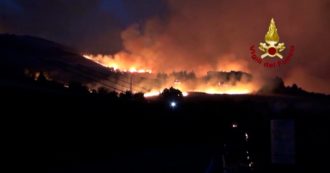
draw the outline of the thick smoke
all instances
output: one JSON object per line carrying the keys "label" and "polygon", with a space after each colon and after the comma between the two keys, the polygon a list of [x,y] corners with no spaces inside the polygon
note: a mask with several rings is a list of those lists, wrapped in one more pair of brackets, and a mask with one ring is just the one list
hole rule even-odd
{"label": "thick smoke", "polygon": [[[114,56],[115,59],[127,63],[135,64],[136,68],[149,68],[153,70],[166,72],[183,70],[194,71],[198,75],[202,75],[209,71],[216,70],[220,71],[237,70],[248,72],[258,78],[279,76],[284,78],[287,84],[296,83],[307,90],[330,93],[329,80],[328,76],[330,72],[328,67],[330,60],[328,52],[330,36],[329,32],[330,18],[329,10],[330,5],[329,1],[322,0],[316,1],[300,0],[288,1],[284,0],[270,1],[259,0],[253,1],[221,0],[169,0],[170,14],[166,21],[156,18],[152,18],[142,25],[132,25],[122,33],[123,44],[125,49]],[[270,21],[274,17],[278,28],[281,42],[285,42],[287,46],[293,45],[297,48],[291,64],[275,69],[269,69],[258,65],[250,59],[249,46],[264,41],[264,37]]]}
{"label": "thick smoke", "polygon": [[[101,61],[114,61],[125,68],[132,67],[150,69],[155,72],[194,71],[198,77],[206,75],[208,71],[223,71],[238,70],[250,73],[259,81],[264,78],[278,76],[284,78],[286,84],[296,83],[303,88],[312,91],[330,93],[329,78],[330,71],[328,67],[330,63],[329,49],[330,9],[330,0],[324,0],[223,0],[120,0],[116,1],[106,0],[97,0],[93,1],[83,0],[55,0],[51,1],[33,0],[8,0],[0,2],[0,31],[39,36],[75,47],[88,53],[98,53],[119,52],[110,55]],[[293,45],[297,48],[290,64],[274,69],[264,68],[250,59],[249,50],[250,46],[263,41],[272,16],[275,20],[279,31],[280,41],[286,43],[287,47]]]}

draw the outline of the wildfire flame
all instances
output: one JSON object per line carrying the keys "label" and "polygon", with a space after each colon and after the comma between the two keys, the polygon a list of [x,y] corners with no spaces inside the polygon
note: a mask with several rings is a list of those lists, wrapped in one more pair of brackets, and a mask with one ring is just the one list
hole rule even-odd
{"label": "wildfire flame", "polygon": [[86,54],[82,56],[86,57],[85,58],[93,61],[105,67],[114,69],[122,72],[139,73],[152,73],[152,69],[136,68],[140,66],[138,65],[127,65],[123,62],[115,61],[112,57],[105,55],[88,55]]}
{"label": "wildfire flame", "polygon": [[[194,78],[194,81],[189,80],[189,82],[181,81],[174,78],[170,78],[160,86],[159,85],[155,85],[151,82],[141,83],[133,82],[133,85],[139,85],[140,88],[150,88],[150,91],[144,91],[144,97],[155,97],[160,95],[162,91],[166,88],[173,87],[178,89],[182,91],[185,97],[189,95],[188,92],[201,92],[209,94],[228,94],[232,95],[243,94],[252,94],[255,90],[255,85],[251,82],[242,82],[230,81],[224,84],[220,84],[220,82],[214,81],[207,83],[203,82],[200,78]],[[142,68],[143,65],[136,63],[131,64],[127,62],[115,58],[111,56],[101,55],[84,55],[84,57],[97,63],[105,67],[111,68],[116,71],[125,72],[135,74],[141,74],[139,75],[147,74],[155,77],[158,74],[154,74],[151,68]]]}
{"label": "wildfire flame", "polygon": [[145,92],[144,97],[155,97],[160,95],[161,93],[161,91],[154,91],[146,93]]}

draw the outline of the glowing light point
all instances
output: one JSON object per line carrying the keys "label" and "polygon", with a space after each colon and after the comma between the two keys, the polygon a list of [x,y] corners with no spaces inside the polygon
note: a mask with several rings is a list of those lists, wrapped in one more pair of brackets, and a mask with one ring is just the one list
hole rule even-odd
{"label": "glowing light point", "polygon": [[232,128],[237,128],[239,126],[235,123],[233,123],[232,126]]}
{"label": "glowing light point", "polygon": [[249,137],[247,133],[245,133],[245,137],[246,141],[247,141]]}
{"label": "glowing light point", "polygon": [[190,94],[188,92],[184,92],[182,93],[183,97],[186,97]]}
{"label": "glowing light point", "polygon": [[170,106],[171,108],[175,108],[177,105],[178,104],[174,101],[172,101],[171,103],[170,101]]}
{"label": "glowing light point", "polygon": [[249,167],[252,167],[254,163],[252,162],[250,162],[249,165]]}

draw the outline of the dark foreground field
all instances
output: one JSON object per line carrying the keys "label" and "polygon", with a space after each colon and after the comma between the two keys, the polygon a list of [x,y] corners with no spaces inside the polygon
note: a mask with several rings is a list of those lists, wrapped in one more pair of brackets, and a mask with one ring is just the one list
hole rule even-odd
{"label": "dark foreground field", "polygon": [[[88,95],[70,95],[55,93],[43,92],[39,90],[31,92],[11,92],[3,93],[2,100],[2,115],[4,131],[4,143],[8,144],[6,160],[15,160],[14,165],[9,166],[13,169],[30,170],[55,173],[72,172],[80,172],[146,173],[202,173],[225,172],[328,172],[329,132],[330,99],[325,97],[273,96],[247,95],[236,96],[226,95],[208,95],[196,93],[182,99],[152,99],[148,100],[130,99],[111,99],[107,97]],[[293,162],[281,164],[273,164],[272,157],[271,120],[286,120],[293,123],[294,143],[284,144],[284,149],[288,149],[285,145],[290,145],[293,152],[289,151],[283,153],[293,153]],[[169,105],[173,100],[177,103],[176,108]],[[249,160],[245,159],[246,155],[241,153],[249,152]],[[248,133],[248,141],[244,136]],[[284,129],[282,136],[286,133]]]}

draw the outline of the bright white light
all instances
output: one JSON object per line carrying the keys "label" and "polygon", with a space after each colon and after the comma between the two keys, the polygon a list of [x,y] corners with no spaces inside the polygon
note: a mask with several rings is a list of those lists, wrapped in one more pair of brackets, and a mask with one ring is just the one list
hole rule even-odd
{"label": "bright white light", "polygon": [[174,108],[178,105],[177,104],[175,101],[172,101],[170,104],[171,107]]}
{"label": "bright white light", "polygon": [[252,167],[254,163],[252,162],[250,162],[249,165],[249,167]]}
{"label": "bright white light", "polygon": [[233,123],[232,126],[232,128],[237,128],[239,126],[235,123]]}
{"label": "bright white light", "polygon": [[247,141],[249,137],[247,133],[245,133],[245,138]]}

